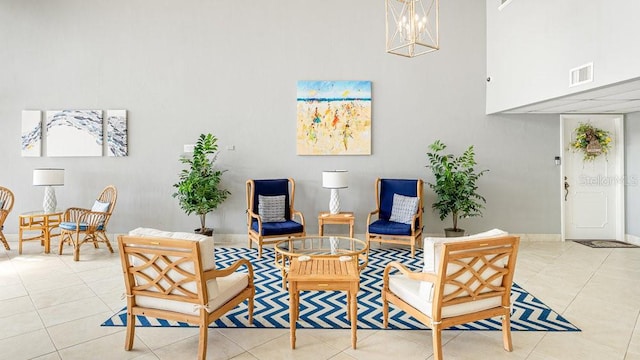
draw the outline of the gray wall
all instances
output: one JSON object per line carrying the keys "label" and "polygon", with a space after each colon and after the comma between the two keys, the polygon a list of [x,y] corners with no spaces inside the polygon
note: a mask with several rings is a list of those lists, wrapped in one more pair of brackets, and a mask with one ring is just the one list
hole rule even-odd
{"label": "gray wall", "polygon": [[[440,138],[457,154],[474,143],[480,167],[491,169],[478,185],[488,201],[484,217],[461,220],[461,226],[472,232],[497,227],[519,233],[560,233],[558,170],[552,158],[559,153],[559,116],[485,116],[485,3],[475,0],[445,1],[441,2],[441,51],[410,59],[384,53],[384,3],[367,0],[173,1],[4,1],[0,1],[0,149],[1,158],[0,183],[14,190],[17,200],[4,232],[17,233],[17,213],[40,208],[44,190],[31,185],[32,169],[45,166],[66,168],[66,184],[56,189],[60,207],[89,206],[105,184],[116,184],[120,193],[109,231],[124,232],[139,226],[188,231],[198,226],[198,218],[185,216],[171,196],[181,165],[178,161],[184,144],[193,143],[201,132],[213,132],[221,141],[220,167],[228,169],[223,179],[233,196],[207,219],[219,234],[245,234],[245,181],[250,178],[293,177],[297,182],[296,207],[305,213],[309,233],[317,232],[317,212],[328,208],[329,191],[320,187],[322,169],[349,169],[350,187],[340,193],[343,209],[357,212],[356,233],[364,233],[367,213],[375,208],[373,189],[375,177],[411,177],[432,180],[425,166],[427,145]],[[296,80],[355,80],[373,81],[372,156],[299,156],[295,155]],[[65,108],[88,109],[128,109],[130,156],[123,158],[24,158],[20,156],[20,114],[23,109],[47,110]],[[434,194],[427,189],[425,221],[427,233],[440,233],[444,225],[430,209]]]}
{"label": "gray wall", "polygon": [[[487,26],[487,74],[492,80],[487,86],[487,113],[493,113],[630,79],[640,77],[640,70],[636,60],[640,54],[640,48],[628,45],[635,43],[640,32],[640,24],[637,20],[637,15],[640,11],[640,0],[618,0],[614,2],[605,0],[528,0],[513,1],[500,11],[498,10],[499,0],[486,0]],[[594,82],[569,88],[569,70],[591,62],[594,67]]]}
{"label": "gray wall", "polygon": [[625,170],[626,177],[625,198],[626,216],[625,220],[626,226],[626,233],[630,235],[640,236],[640,222],[637,220],[640,219],[640,191],[640,157],[637,155],[640,154],[640,113],[635,113],[626,115],[625,120]]}

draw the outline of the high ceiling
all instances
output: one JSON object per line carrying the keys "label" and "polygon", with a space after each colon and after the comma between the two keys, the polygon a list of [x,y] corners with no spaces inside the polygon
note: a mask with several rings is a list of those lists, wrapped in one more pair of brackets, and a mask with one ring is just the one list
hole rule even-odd
{"label": "high ceiling", "polygon": [[544,114],[585,113],[616,113],[623,114],[640,111],[640,78],[629,81],[615,84],[557,98],[509,110],[503,112],[513,114],[517,113]]}

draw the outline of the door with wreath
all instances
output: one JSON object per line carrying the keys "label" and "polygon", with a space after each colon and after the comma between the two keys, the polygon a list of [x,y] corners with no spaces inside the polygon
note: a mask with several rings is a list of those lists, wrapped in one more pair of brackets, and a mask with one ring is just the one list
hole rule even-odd
{"label": "door with wreath", "polygon": [[624,189],[625,185],[624,158],[623,115],[600,115],[574,114],[576,115],[561,115],[561,137],[563,156],[561,175],[561,188],[562,238],[574,240],[579,239],[620,240],[624,242]]}

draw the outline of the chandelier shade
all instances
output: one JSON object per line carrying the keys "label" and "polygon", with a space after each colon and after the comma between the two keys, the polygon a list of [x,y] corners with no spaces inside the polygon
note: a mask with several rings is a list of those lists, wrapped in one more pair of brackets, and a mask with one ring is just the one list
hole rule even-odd
{"label": "chandelier shade", "polygon": [[425,54],[439,49],[439,0],[385,0],[386,24],[386,51],[389,53],[407,57],[413,57]]}

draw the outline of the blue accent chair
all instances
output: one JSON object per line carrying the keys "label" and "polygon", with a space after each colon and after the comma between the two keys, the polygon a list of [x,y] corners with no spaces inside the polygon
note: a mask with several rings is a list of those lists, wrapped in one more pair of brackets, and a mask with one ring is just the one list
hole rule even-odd
{"label": "blue accent chair", "polygon": [[[263,245],[277,242],[281,240],[296,237],[305,237],[305,228],[304,217],[302,213],[294,209],[295,181],[290,178],[288,179],[247,180],[246,185],[247,207],[247,221],[249,248],[251,248],[254,241],[258,246],[258,256],[261,257]],[[259,195],[266,196],[272,196],[285,195],[285,221],[281,222],[263,222],[259,214]],[[296,216],[300,219],[298,221],[294,220]]]}
{"label": "blue accent chair", "polygon": [[[420,179],[383,179],[377,178],[375,188],[377,208],[368,215],[367,222],[367,231],[366,236],[369,247],[371,247],[371,242],[376,241],[381,244],[386,243],[406,245],[410,245],[412,259],[415,255],[415,249],[416,245],[420,246],[422,242],[423,220],[422,221],[423,207],[423,181]],[[393,221],[390,220],[393,206],[393,198],[394,194],[418,198],[418,207],[411,224],[406,224]]]}
{"label": "blue accent chair", "polygon": [[105,243],[109,251],[113,253],[113,249],[106,234],[106,228],[116,203],[117,193],[115,186],[109,185],[103,189],[101,193],[97,199],[96,203],[109,204],[105,211],[96,211],[96,205],[91,209],[75,207],[69,208],[64,212],[62,221],[59,226],[60,230],[59,254],[62,255],[63,247],[65,243],[73,246],[74,257],[74,261],[79,261],[79,251],[81,245],[90,242],[97,248],[99,242]]}

